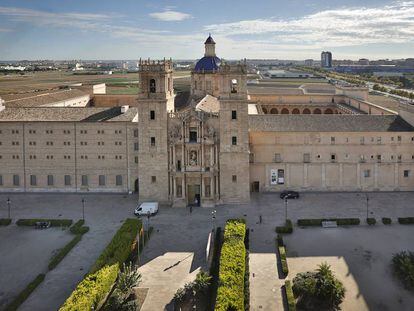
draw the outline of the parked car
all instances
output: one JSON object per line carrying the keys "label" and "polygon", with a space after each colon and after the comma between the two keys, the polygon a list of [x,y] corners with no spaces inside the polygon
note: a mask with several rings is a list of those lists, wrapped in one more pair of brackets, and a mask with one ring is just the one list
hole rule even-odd
{"label": "parked car", "polygon": [[134,213],[136,216],[140,216],[155,215],[158,211],[158,202],[145,202],[141,204],[135,209]]}
{"label": "parked car", "polygon": [[298,199],[299,197],[299,193],[295,191],[292,191],[286,190],[282,192],[281,191],[280,198],[283,199]]}

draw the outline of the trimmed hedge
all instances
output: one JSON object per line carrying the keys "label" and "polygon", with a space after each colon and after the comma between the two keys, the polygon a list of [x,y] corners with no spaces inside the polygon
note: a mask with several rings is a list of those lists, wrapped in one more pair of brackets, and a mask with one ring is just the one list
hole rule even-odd
{"label": "trimmed hedge", "polygon": [[244,282],[245,272],[246,250],[244,241],[245,237],[246,229],[245,221],[241,219],[237,220],[228,220],[224,232],[224,241],[222,245],[219,272],[219,286],[217,292],[215,311],[240,310],[244,310]]}
{"label": "trimmed hedge", "polygon": [[276,233],[285,234],[294,232],[293,231],[293,225],[291,220],[289,219],[287,219],[285,225],[283,226],[277,226],[275,230],[276,230]]}
{"label": "trimmed hedge", "polygon": [[336,221],[338,226],[355,225],[359,225],[360,223],[360,219],[358,218],[328,218],[326,219],[298,219],[297,222],[298,226],[321,226],[323,221]]}
{"label": "trimmed hedge", "polygon": [[134,249],[135,241],[138,233],[142,226],[142,222],[138,219],[126,219],[124,223],[116,233],[112,239],[91,268],[89,273],[94,273],[106,265],[112,265],[116,263],[120,266],[130,257],[131,253]]}
{"label": "trimmed hedge", "polygon": [[69,219],[20,219],[15,223],[19,226],[35,226],[36,224],[36,222],[50,222],[50,225],[56,227],[62,226],[63,227],[68,227],[72,225],[73,221]]}
{"label": "trimmed hedge", "polygon": [[286,255],[286,248],[283,246],[278,246],[278,249],[281,262],[282,271],[285,276],[287,276],[289,271],[288,268],[287,260]]}
{"label": "trimmed hedge", "polygon": [[82,236],[81,234],[78,234],[68,243],[54,255],[51,259],[49,263],[48,268],[50,270],[54,269],[63,259],[77,243],[81,240]]}
{"label": "trimmed hedge", "polygon": [[278,247],[280,246],[284,246],[283,237],[281,234],[277,234],[276,241]]}
{"label": "trimmed hedge", "polygon": [[45,277],[45,274],[39,274],[35,279],[26,286],[18,295],[5,309],[5,311],[12,311],[17,310],[20,305],[24,302],[37,287],[40,283],[42,283]]}
{"label": "trimmed hedge", "polygon": [[285,289],[287,301],[288,311],[296,311],[296,301],[293,292],[291,282],[290,280],[286,280],[285,283]]}
{"label": "trimmed hedge", "polygon": [[398,218],[398,222],[401,224],[414,224],[414,217],[407,217],[403,218]]}
{"label": "trimmed hedge", "polygon": [[391,218],[382,218],[382,223],[385,225],[390,225],[392,222]]}
{"label": "trimmed hedge", "polygon": [[0,218],[0,226],[6,226],[10,225],[10,224],[12,220],[8,218]]}
{"label": "trimmed hedge", "polygon": [[209,273],[212,278],[209,290],[209,298],[208,300],[211,307],[207,310],[214,310],[215,301],[216,301],[217,292],[219,281],[219,264],[222,242],[222,232],[221,227],[217,227],[216,230],[215,235],[213,255]]}
{"label": "trimmed hedge", "polygon": [[374,218],[367,218],[366,220],[368,225],[375,225],[376,223],[376,219]]}
{"label": "trimmed hedge", "polygon": [[88,232],[89,231],[89,227],[87,226],[83,226],[85,222],[84,220],[78,220],[74,225],[70,227],[70,232],[73,234],[78,234],[82,235]]}
{"label": "trimmed hedge", "polygon": [[120,270],[118,265],[116,263],[110,266],[105,266],[98,271],[87,276],[83,279],[58,311],[92,310],[96,308],[101,301],[107,296],[116,280]]}

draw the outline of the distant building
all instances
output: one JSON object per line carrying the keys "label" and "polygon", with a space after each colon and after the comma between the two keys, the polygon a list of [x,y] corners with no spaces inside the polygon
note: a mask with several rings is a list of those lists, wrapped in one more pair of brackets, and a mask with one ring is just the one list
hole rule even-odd
{"label": "distant building", "polygon": [[328,51],[323,51],[321,54],[321,67],[326,68],[331,68],[332,66],[332,53]]}
{"label": "distant building", "polygon": [[315,64],[314,63],[313,59],[306,59],[304,63],[305,65],[306,66],[311,67]]}
{"label": "distant building", "polygon": [[370,64],[368,59],[362,58],[358,60],[358,64],[361,65],[369,66],[368,65]]}

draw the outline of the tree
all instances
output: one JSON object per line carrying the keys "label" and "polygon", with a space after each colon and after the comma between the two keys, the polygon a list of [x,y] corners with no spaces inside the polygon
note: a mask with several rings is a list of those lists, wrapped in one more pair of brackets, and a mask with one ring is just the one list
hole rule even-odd
{"label": "tree", "polygon": [[335,276],[332,271],[330,266],[326,263],[321,263],[316,271],[301,273],[297,274],[293,281],[293,291],[295,296],[298,300],[297,305],[301,308],[308,310],[340,310],[339,306],[342,302],[345,296],[345,289],[343,285]]}
{"label": "tree", "polygon": [[414,289],[414,252],[403,251],[393,255],[392,264],[393,270],[395,274],[402,282],[407,289]]}

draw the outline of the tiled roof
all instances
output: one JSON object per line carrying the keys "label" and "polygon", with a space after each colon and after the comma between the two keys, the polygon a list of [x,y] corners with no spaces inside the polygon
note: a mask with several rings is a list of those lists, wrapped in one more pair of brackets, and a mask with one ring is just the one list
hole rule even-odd
{"label": "tiled roof", "polygon": [[414,127],[397,115],[249,115],[249,125],[250,131],[269,131],[292,132],[409,132],[414,131]]}
{"label": "tiled roof", "polygon": [[3,98],[6,101],[5,104],[6,107],[36,107],[43,106],[67,100],[88,95],[89,94],[85,92],[77,89],[71,89],[67,90],[63,90],[47,92],[42,92],[41,94],[35,93],[24,94],[8,95],[4,95]]}
{"label": "tiled roof", "polygon": [[85,108],[55,107],[51,108],[39,107],[34,108],[7,108],[0,112],[0,122],[14,121],[33,122],[41,121],[42,122],[54,121],[69,122],[93,122],[116,121],[131,121],[138,115],[138,108],[129,108],[125,113],[121,113],[121,107],[105,108]]}
{"label": "tiled roof", "polygon": [[213,96],[209,95],[207,95],[202,99],[201,99],[199,103],[196,106],[196,110],[201,110],[207,112],[219,112],[220,106],[220,104],[217,98]]}

